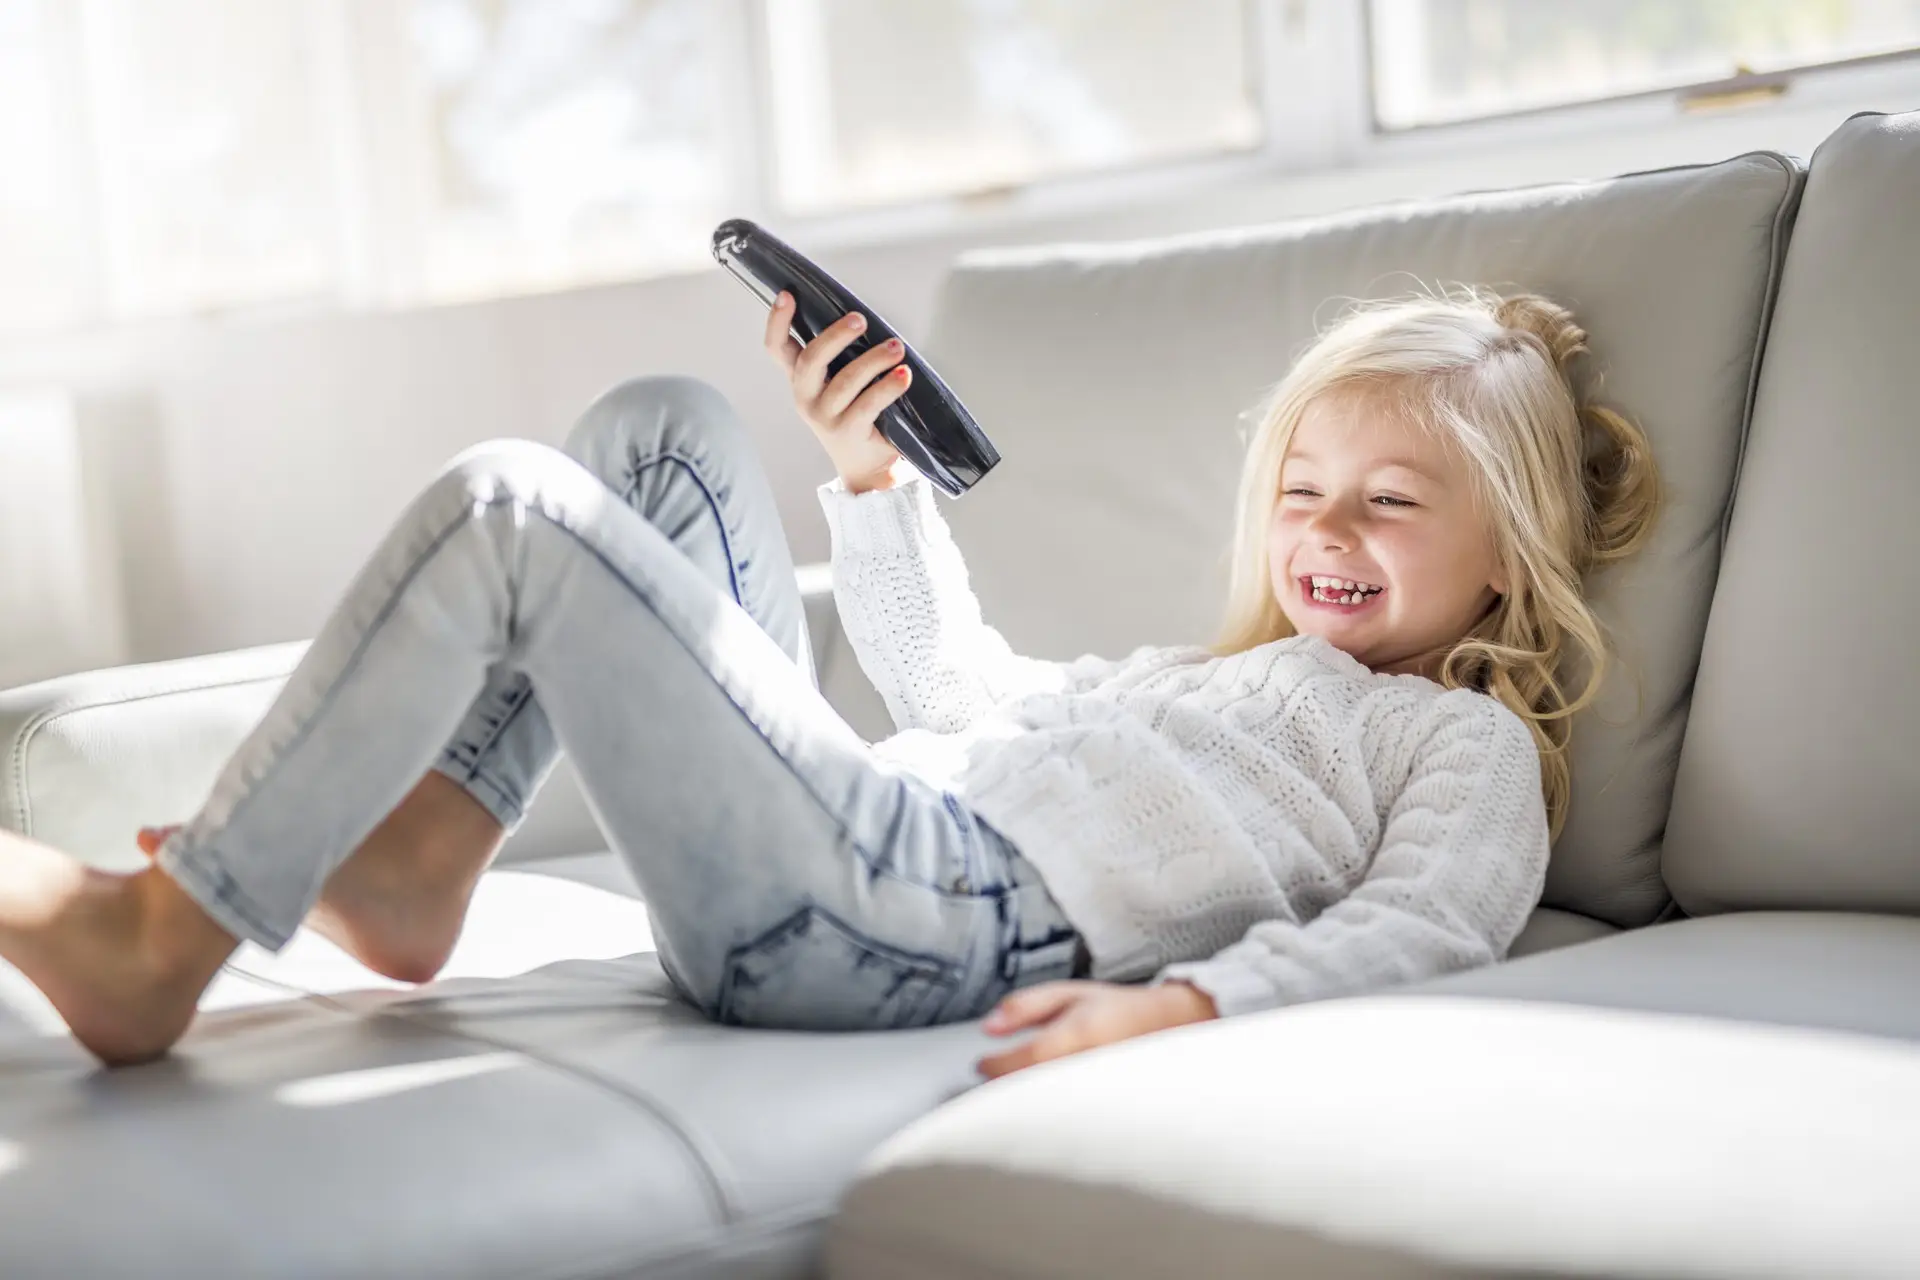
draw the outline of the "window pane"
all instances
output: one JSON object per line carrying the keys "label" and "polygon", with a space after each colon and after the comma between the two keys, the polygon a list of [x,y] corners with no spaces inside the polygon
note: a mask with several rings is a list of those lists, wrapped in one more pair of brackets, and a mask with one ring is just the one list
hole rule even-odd
{"label": "window pane", "polygon": [[167,312],[321,293],[333,287],[333,241],[339,216],[323,132],[315,64],[317,9],[309,0],[87,0],[82,7],[91,114],[97,139],[101,204],[112,292],[121,313]]}
{"label": "window pane", "polygon": [[1370,0],[1376,121],[1387,129],[1460,120],[1717,80],[1735,74],[1737,63],[1762,72],[1920,47],[1920,0]]}
{"label": "window pane", "polygon": [[86,303],[86,222],[78,206],[78,171],[73,162],[80,138],[67,109],[74,65],[57,24],[53,0],[0,0],[0,333],[45,330],[74,324],[82,318]]}
{"label": "window pane", "polygon": [[714,42],[704,0],[411,0],[407,38],[425,108],[426,290],[442,298],[551,287],[626,276],[668,264],[701,261],[727,195]]}
{"label": "window pane", "polygon": [[1260,115],[1251,74],[1251,18],[1246,0],[766,0],[779,197],[788,212],[815,212],[942,195],[996,185],[1260,145]]}

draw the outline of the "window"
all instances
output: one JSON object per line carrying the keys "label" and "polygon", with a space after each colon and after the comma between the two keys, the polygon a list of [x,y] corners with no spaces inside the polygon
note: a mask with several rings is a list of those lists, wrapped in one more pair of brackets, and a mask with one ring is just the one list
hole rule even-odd
{"label": "window", "polygon": [[723,80],[711,20],[712,0],[410,0],[404,37],[415,148],[405,168],[417,175],[424,294],[439,298],[487,295],[630,276],[702,255],[730,197],[718,97]]}
{"label": "window", "polygon": [[107,280],[116,314],[166,313],[326,293],[334,286],[336,231],[340,216],[317,79],[315,30],[326,11],[318,0],[85,0],[79,4]]}
{"label": "window", "polygon": [[1920,47],[1920,0],[1369,0],[1374,115],[1379,128],[1390,130],[1465,120],[1715,81],[1732,77],[1741,67],[1758,72],[1786,70]]}
{"label": "window", "polygon": [[61,327],[79,320],[87,305],[89,255],[79,169],[64,142],[72,133],[72,102],[62,87],[71,83],[71,44],[54,0],[0,0],[0,221],[0,333]]}
{"label": "window", "polygon": [[[290,304],[405,306],[566,288],[710,266],[710,231],[725,216],[763,217],[799,236],[948,222],[953,199],[1048,183],[1010,203],[1014,217],[1177,181],[1234,181],[1247,174],[1367,163],[1413,146],[1394,131],[1724,80],[1739,64],[1763,73],[1920,50],[1919,0],[0,0],[0,338],[136,319]],[[1919,56],[1812,78],[1903,101],[1920,82]]]}
{"label": "window", "polygon": [[769,0],[765,1],[777,201],[786,214],[808,214],[959,193],[997,185],[1259,146],[1263,134],[1254,78],[1253,0]]}

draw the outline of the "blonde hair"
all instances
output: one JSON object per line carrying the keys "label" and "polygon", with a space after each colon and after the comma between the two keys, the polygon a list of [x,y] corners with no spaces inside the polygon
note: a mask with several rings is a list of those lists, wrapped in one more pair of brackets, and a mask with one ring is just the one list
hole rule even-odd
{"label": "blonde hair", "polygon": [[[1463,638],[1436,653],[1442,686],[1477,688],[1499,699],[1529,725],[1540,751],[1544,796],[1553,837],[1563,829],[1572,788],[1567,750],[1571,717],[1597,699],[1610,656],[1607,639],[1582,590],[1587,573],[1630,555],[1646,539],[1661,501],[1659,480],[1646,435],[1622,414],[1587,401],[1569,366],[1587,350],[1586,334],[1567,309],[1543,297],[1457,287],[1428,295],[1361,305],[1318,338],[1267,396],[1248,448],[1236,506],[1234,547],[1224,622],[1213,652],[1227,656],[1294,633],[1273,591],[1267,545],[1283,459],[1308,403],[1333,391],[1359,393],[1442,436],[1469,460],[1477,509],[1486,517],[1509,588]],[[1589,677],[1576,694],[1563,686],[1559,671],[1568,655],[1584,658]]]}

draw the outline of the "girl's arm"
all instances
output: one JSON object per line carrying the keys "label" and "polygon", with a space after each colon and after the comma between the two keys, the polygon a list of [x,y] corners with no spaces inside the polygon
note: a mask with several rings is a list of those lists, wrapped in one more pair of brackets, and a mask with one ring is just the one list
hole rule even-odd
{"label": "girl's arm", "polygon": [[898,729],[923,728],[946,734],[964,729],[997,703],[1030,693],[1070,691],[1096,683],[1122,665],[1090,654],[1067,664],[1017,656],[997,631],[983,622],[962,556],[934,502],[930,482],[901,463],[893,487],[852,494],[839,477],[818,489],[831,534],[833,594],[846,634],[863,670],[884,699]]}
{"label": "girl's arm", "polygon": [[1204,961],[1170,965],[1154,981],[1185,980],[1212,997],[1221,1016],[1374,989],[1501,960],[1536,906],[1544,885],[1549,841],[1536,744],[1520,718],[1486,695],[1459,689],[1436,699],[1434,718],[1419,746],[1406,785],[1391,808],[1372,867],[1361,885],[1306,924],[1272,920],[1255,923],[1242,940]]}

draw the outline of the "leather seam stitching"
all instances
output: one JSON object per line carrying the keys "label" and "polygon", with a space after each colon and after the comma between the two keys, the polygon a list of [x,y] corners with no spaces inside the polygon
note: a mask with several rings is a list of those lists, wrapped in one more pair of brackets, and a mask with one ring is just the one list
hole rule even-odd
{"label": "leather seam stitching", "polygon": [[21,835],[32,836],[31,806],[27,789],[28,768],[27,761],[32,740],[41,730],[61,719],[84,712],[135,704],[159,698],[243,687],[249,685],[286,681],[287,673],[277,675],[240,677],[194,683],[190,682],[151,690],[125,697],[106,698],[55,707],[37,714],[26,723],[15,736],[12,752],[12,769],[17,800],[19,823],[16,829]]}
{"label": "leather seam stitching", "polygon": [[635,1105],[675,1138],[690,1157],[707,1192],[711,1206],[722,1223],[730,1226],[741,1220],[716,1171],[724,1162],[705,1151],[697,1140],[652,1098],[584,1067],[548,1058],[538,1051],[467,1029],[448,1026],[429,1015],[403,1008],[380,1007],[361,1011],[325,993],[314,991],[231,964],[224,966],[251,980],[275,986],[306,999],[310,999],[355,1020],[370,1022],[385,1019],[515,1055]]}

